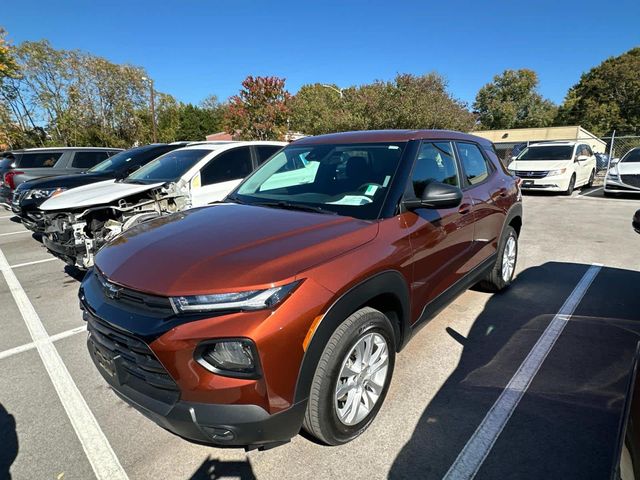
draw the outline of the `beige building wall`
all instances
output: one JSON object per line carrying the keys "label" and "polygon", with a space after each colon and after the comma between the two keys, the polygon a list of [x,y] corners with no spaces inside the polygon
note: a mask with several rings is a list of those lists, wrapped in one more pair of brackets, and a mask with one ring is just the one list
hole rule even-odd
{"label": "beige building wall", "polygon": [[519,143],[539,141],[568,140],[579,140],[589,144],[595,152],[605,152],[606,148],[606,143],[590,132],[579,126],[563,126],[559,127],[532,128],[474,131],[469,133],[488,139],[496,144],[505,143]]}

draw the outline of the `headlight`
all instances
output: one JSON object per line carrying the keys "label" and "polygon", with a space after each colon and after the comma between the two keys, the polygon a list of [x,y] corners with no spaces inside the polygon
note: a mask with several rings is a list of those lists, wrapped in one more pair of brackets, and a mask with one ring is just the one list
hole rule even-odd
{"label": "headlight", "polygon": [[618,171],[614,169],[608,171],[606,177],[612,180],[620,180]]}
{"label": "headlight", "polygon": [[296,281],[286,285],[262,290],[256,290],[233,293],[188,296],[170,297],[171,304],[176,313],[196,312],[200,312],[222,310],[259,310],[273,307],[286,298],[300,282]]}
{"label": "headlight", "polygon": [[66,190],[65,188],[57,188],[53,189],[36,189],[30,190],[27,194],[25,198],[30,199],[45,199],[56,196]]}
{"label": "headlight", "polygon": [[547,175],[548,176],[552,176],[561,175],[565,173],[567,169],[565,168],[561,168],[563,169],[558,169],[549,171]]}

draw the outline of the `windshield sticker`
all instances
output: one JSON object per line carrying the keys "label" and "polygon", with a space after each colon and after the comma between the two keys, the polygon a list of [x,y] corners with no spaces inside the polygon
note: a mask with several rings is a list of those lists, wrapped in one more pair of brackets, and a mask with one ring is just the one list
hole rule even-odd
{"label": "windshield sticker", "polygon": [[371,184],[367,186],[365,193],[365,195],[370,196],[376,195],[375,194],[379,187],[376,185]]}

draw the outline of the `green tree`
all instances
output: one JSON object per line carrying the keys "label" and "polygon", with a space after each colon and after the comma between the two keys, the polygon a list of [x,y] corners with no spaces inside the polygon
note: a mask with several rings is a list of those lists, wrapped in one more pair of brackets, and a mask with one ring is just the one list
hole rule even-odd
{"label": "green tree", "polygon": [[268,77],[258,77],[248,76],[242,83],[242,88],[238,94],[230,99],[224,117],[225,130],[242,139],[261,140],[283,140],[288,129],[290,93],[285,90],[285,79],[272,76]]}
{"label": "green tree", "polygon": [[311,134],[327,133],[346,130],[403,128],[410,129],[453,129],[466,131],[473,127],[475,120],[464,103],[454,98],[448,93],[446,80],[439,74],[433,72],[424,75],[398,74],[393,81],[378,81],[356,87],[350,87],[342,90],[342,96],[337,92],[317,84],[303,86],[292,100],[292,129]]}
{"label": "green tree", "polygon": [[14,55],[13,48],[6,40],[6,31],[0,26],[0,84],[5,77],[16,77],[19,73],[19,68]]}
{"label": "green tree", "polygon": [[553,122],[557,112],[557,107],[550,101],[542,97],[537,91],[538,83],[537,75],[534,71],[526,69],[518,70],[505,70],[502,74],[494,76],[493,81],[483,86],[477,94],[473,107],[477,114],[482,128],[495,129],[538,127],[550,126]]}
{"label": "green tree", "polygon": [[619,56],[608,58],[599,65],[581,76],[579,82],[570,88],[560,109],[556,122],[560,124],[578,124],[598,135],[610,134],[614,129],[619,133],[637,133],[640,128],[640,77],[638,73],[640,69],[640,47],[636,47]]}

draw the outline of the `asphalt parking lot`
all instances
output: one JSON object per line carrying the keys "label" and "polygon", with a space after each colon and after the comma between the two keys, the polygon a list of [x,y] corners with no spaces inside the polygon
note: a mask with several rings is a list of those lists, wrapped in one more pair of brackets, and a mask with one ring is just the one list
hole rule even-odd
{"label": "asphalt parking lot", "polygon": [[[640,236],[631,229],[631,220],[640,200],[605,198],[597,188],[567,197],[540,195],[524,196],[525,222],[521,237],[517,279],[509,290],[497,296],[474,290],[465,293],[420,331],[398,358],[389,394],[375,424],[361,437],[342,447],[322,447],[301,434],[286,445],[263,452],[213,448],[189,443],[161,429],[117,398],[94,367],[86,350],[84,326],[76,297],[80,276],[53,258],[9,213],[0,212],[0,403],[0,479],[9,474],[15,479],[85,479],[96,478],[165,479],[403,478],[462,478],[466,459],[483,452],[476,433],[480,426],[495,434],[487,453],[472,470],[478,478],[605,478],[615,455],[615,440],[640,327],[638,288],[640,277]],[[562,322],[513,409],[501,425],[493,416],[518,376],[555,323]]]}

